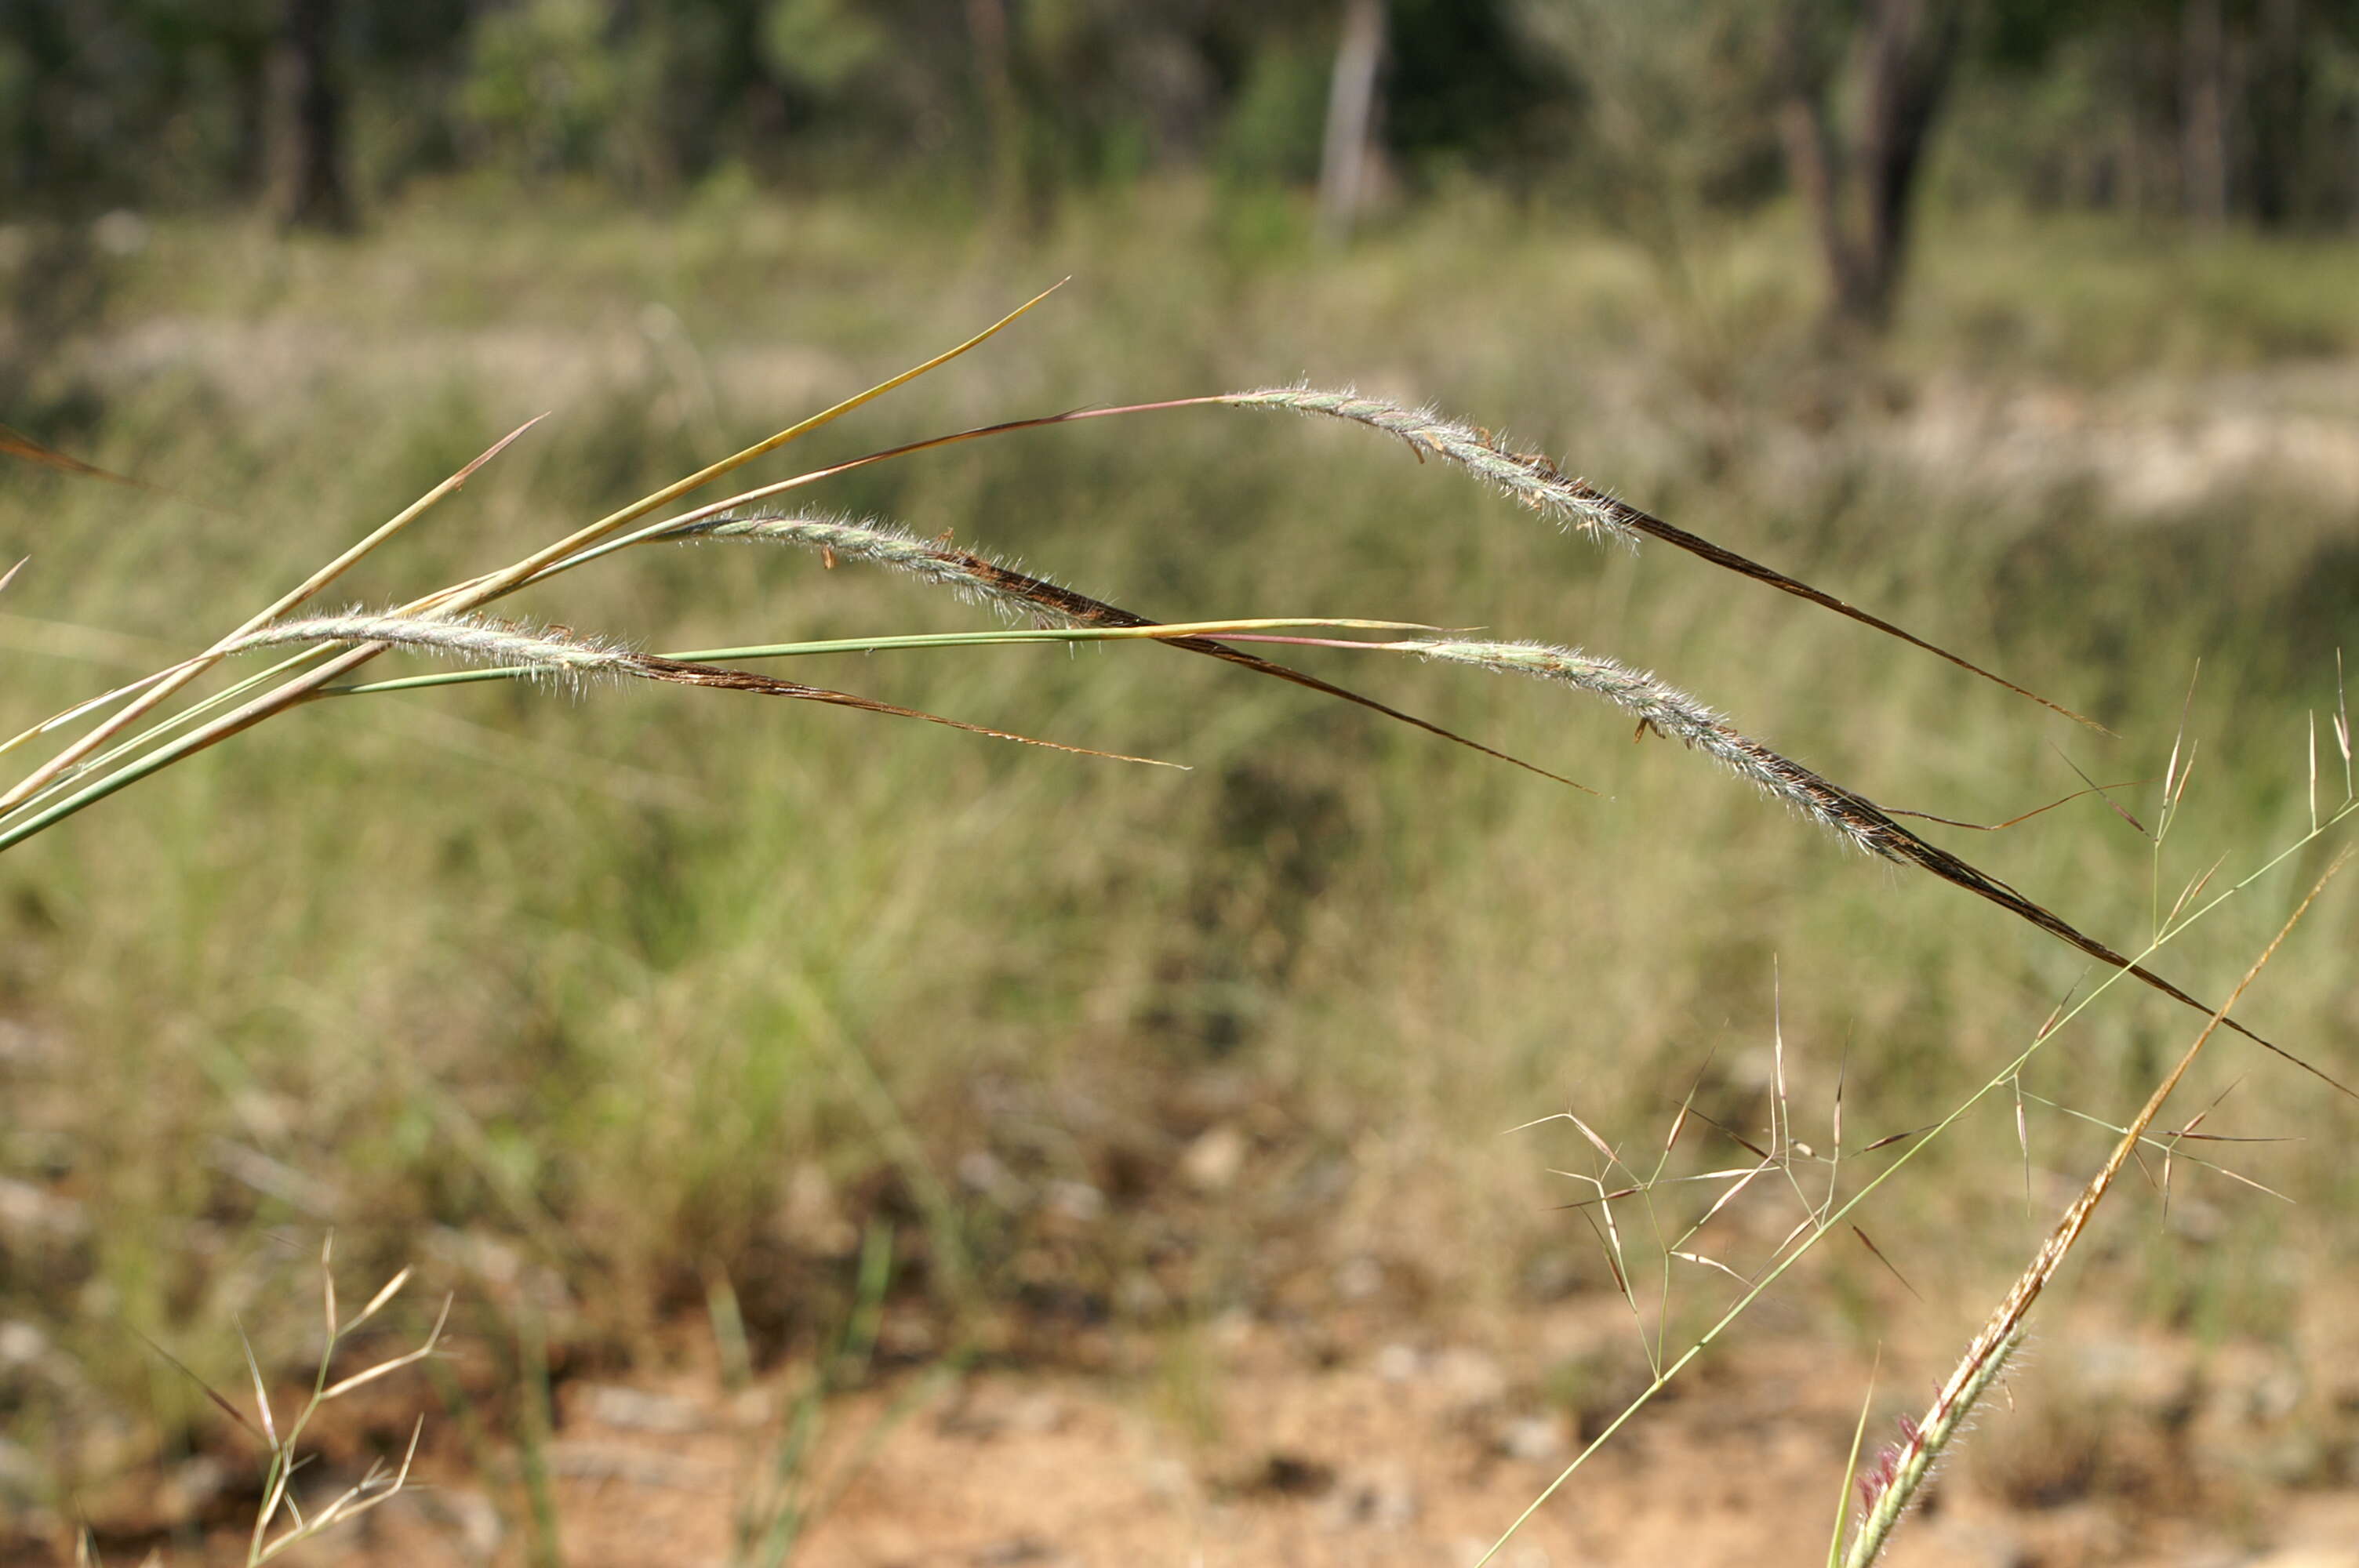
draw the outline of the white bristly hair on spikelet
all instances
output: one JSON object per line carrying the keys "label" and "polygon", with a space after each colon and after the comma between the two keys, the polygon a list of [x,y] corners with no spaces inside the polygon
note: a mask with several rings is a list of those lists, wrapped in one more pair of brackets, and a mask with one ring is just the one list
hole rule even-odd
{"label": "white bristly hair on spikelet", "polygon": [[1444,416],[1431,406],[1414,409],[1384,398],[1364,396],[1351,389],[1324,390],[1299,385],[1226,395],[1219,400],[1234,406],[1282,409],[1343,418],[1398,436],[1417,450],[1432,453],[1482,478],[1518,503],[1598,538],[1635,546],[1637,540],[1621,505],[1597,489],[1563,473],[1547,457],[1514,452],[1488,432]]}
{"label": "white bristly hair on spikelet", "polygon": [[1410,641],[1394,645],[1429,659],[1558,682],[1603,698],[1627,712],[1658,733],[1705,753],[1740,777],[1862,850],[1901,860],[1889,819],[1851,793],[1734,730],[1719,712],[1651,675],[1613,659],[1535,642],[1487,642],[1451,639]]}
{"label": "white bristly hair on spikelet", "polygon": [[796,546],[887,568],[951,589],[964,600],[983,603],[1004,614],[1049,625],[1076,625],[1077,618],[1043,603],[1038,593],[1025,591],[1021,585],[1039,582],[1013,563],[950,547],[920,537],[905,526],[875,519],[819,514],[783,514],[748,511],[704,520],[658,536],[685,542],[700,539],[738,540]]}
{"label": "white bristly hair on spikelet", "polygon": [[339,613],[277,622],[236,641],[225,652],[241,653],[271,646],[378,643],[464,659],[471,662],[523,668],[534,674],[574,682],[599,676],[639,674],[640,656],[616,644],[565,629],[536,627],[473,615],[432,619],[354,609]]}

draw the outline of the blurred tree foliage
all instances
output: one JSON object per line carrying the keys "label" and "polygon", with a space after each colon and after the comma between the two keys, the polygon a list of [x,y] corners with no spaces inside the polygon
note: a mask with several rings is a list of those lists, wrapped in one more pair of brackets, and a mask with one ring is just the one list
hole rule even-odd
{"label": "blurred tree foliage", "polygon": [[[719,169],[786,187],[907,178],[968,183],[978,207],[1040,219],[1067,190],[1181,166],[1261,186],[1315,180],[1344,0],[0,0],[0,198],[15,214],[71,214],[122,206],[274,202],[290,222],[358,210],[416,177],[469,171],[604,183],[635,199],[683,189]],[[1704,215],[1782,196],[1794,169],[1778,133],[1799,58],[1817,59],[1824,125],[1874,124],[1875,70],[1856,65],[1903,0],[1384,0],[1385,49],[1370,135],[1379,192],[1411,197],[1440,181],[1486,181],[1522,197],[1583,201],[1649,241],[1667,243]],[[1952,195],[2276,225],[2348,223],[2359,211],[2359,0],[1962,0],[1926,167]],[[1972,157],[1942,157],[1942,126],[1972,123]]]}

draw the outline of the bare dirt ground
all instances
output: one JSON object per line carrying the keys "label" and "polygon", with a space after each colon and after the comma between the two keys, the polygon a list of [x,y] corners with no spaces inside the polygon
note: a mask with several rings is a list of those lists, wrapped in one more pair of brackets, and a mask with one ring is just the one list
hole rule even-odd
{"label": "bare dirt ground", "polygon": [[[1471,1566],[1646,1378],[1625,1307],[1613,1297],[1580,1297],[1509,1323],[1495,1349],[1378,1330],[1350,1352],[1262,1323],[1218,1322],[1116,1376],[1012,1369],[898,1373],[829,1406],[818,1458],[801,1470],[821,1504],[791,1560],[818,1568],[1059,1568],[1122,1563]],[[2064,1568],[2107,1563],[2192,1568],[2359,1568],[2359,1363],[2242,1343],[2211,1346],[2082,1317],[2037,1345],[2035,1375],[1995,1400],[1887,1562],[1911,1568]],[[1798,1325],[1699,1366],[1542,1506],[1495,1560],[1516,1568],[1577,1564],[1770,1564],[1821,1562],[1874,1357],[1827,1346]],[[563,1562],[579,1568],[733,1563],[738,1511],[777,1454],[792,1372],[731,1397],[707,1374],[560,1387],[555,1433],[545,1448]],[[533,1562],[523,1496],[506,1475],[488,1480],[447,1440],[421,1462],[423,1483],[345,1533],[306,1549],[315,1561],[382,1565]],[[1886,1349],[1868,1448],[1924,1390],[1901,1385]],[[235,1562],[240,1545],[223,1534],[210,1555]]]}

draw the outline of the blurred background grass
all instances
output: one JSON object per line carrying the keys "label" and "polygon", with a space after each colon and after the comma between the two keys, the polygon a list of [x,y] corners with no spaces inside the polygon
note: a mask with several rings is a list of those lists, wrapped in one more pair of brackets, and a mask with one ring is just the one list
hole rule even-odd
{"label": "blurred background grass", "polygon": [[[0,1314],[18,1329],[0,1409],[21,1500],[49,1508],[206,1441],[202,1398],[158,1370],[126,1325],[230,1385],[242,1320],[295,1357],[314,1236],[331,1226],[355,1270],[419,1263],[483,1345],[546,1319],[561,1368],[663,1365],[723,1277],[765,1360],[805,1347],[842,1315],[864,1225],[893,1219],[900,1254],[884,1347],[1133,1368],[1127,1345],[1238,1310],[1317,1337],[1364,1305],[1477,1319],[1614,1285],[1557,1166],[1586,1159],[1571,1130],[1499,1133],[1563,1108],[1645,1147],[1686,1092],[1729,1127],[1762,1126],[1779,1027],[1801,1116],[1821,1123],[1841,1073],[1849,1142],[1924,1123],[1977,1087],[2089,973],[2074,954],[1952,891],[1847,855],[1689,755],[1546,689],[1304,650],[1303,665],[1585,782],[1590,798],[1212,662],[1133,646],[918,654],[798,663],[796,676],[1023,732],[1188,762],[1184,774],[1026,752],[924,726],[699,692],[476,688],[325,706],[275,722],[26,845],[0,864]],[[1370,433],[1203,408],[1008,437],[861,471],[808,499],[941,533],[1158,619],[1315,613],[1397,617],[1574,643],[1659,671],[1777,747],[1886,805],[1996,822],[2082,787],[2160,775],[2197,666],[2190,808],[2162,853],[2093,798],[1996,834],[1931,835],[2121,947],[2215,858],[2238,875],[2308,827],[2306,732],[2359,625],[2359,297],[2346,229],[2284,232],[1990,198],[1966,146],[1947,155],[1894,322],[1873,345],[1827,331],[1808,213],[1773,190],[1640,222],[1589,186],[1542,197],[1443,171],[1375,206],[1348,247],[1327,241],[1299,168],[1163,167],[1072,183],[1019,222],[927,167],[856,192],[721,165],[636,200],[608,168],[426,171],[375,193],[359,238],[293,232],[212,197],[13,223],[12,423],[160,493],[12,469],[5,501],[12,729],[200,645],[536,412],[554,416],[338,592],[375,605],[491,567],[951,344],[1059,276],[1073,282],[1003,339],[756,470],[758,479],[962,425],[1309,377],[1462,413],[1683,526],[1874,610],[2113,726],[2099,738],[1930,659],[1665,549],[1601,552]],[[2354,1169],[2314,1083],[2230,1045],[2186,1105],[2237,1087],[2217,1130],[2308,1138],[2248,1158],[2299,1209],[2180,1173],[2173,1216],[2093,1265],[2093,1288],[2176,1327],[2272,1336],[2351,1266]],[[854,566],[708,546],[627,555],[525,597],[524,611],[656,649],[978,625],[976,611]],[[2009,1104],[1974,1120],[1868,1216],[1916,1287],[1970,1324],[2035,1234]],[[2029,1087],[2096,1117],[2122,1116],[2193,1022],[2161,999],[2118,990],[2038,1062]],[[2332,895],[2243,1015],[2346,1079],[2359,903]],[[2157,964],[2199,996],[2220,997],[2323,861],[2297,856]],[[1882,1268],[1861,1253],[1814,1264],[1805,1289],[1872,1336]],[[2034,1107],[2032,1161],[2082,1171],[2106,1135]],[[495,1412],[514,1390],[493,1352],[462,1379]],[[2117,795],[2151,826],[2155,784]]]}

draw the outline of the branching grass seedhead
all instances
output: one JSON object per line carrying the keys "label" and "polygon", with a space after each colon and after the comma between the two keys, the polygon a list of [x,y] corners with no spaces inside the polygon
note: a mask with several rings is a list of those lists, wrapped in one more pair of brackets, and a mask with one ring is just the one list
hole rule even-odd
{"label": "branching grass seedhead", "polygon": [[446,1297],[425,1339],[417,1347],[340,1378],[332,1378],[337,1357],[349,1340],[388,1305],[409,1281],[411,1270],[402,1269],[375,1292],[360,1312],[348,1319],[341,1316],[332,1270],[332,1234],[323,1238],[321,1252],[323,1342],[308,1394],[290,1420],[282,1422],[271,1399],[266,1377],[250,1340],[240,1330],[241,1347],[251,1382],[254,1414],[251,1420],[235,1403],[149,1339],[150,1347],[194,1381],[209,1400],[264,1448],[263,1494],[247,1540],[247,1568],[255,1568],[388,1501],[408,1485],[423,1430],[422,1419],[414,1424],[397,1465],[375,1458],[360,1478],[316,1510],[307,1514],[292,1492],[293,1478],[310,1459],[301,1447],[307,1431],[323,1408],[347,1394],[429,1358],[441,1345],[452,1303]]}

